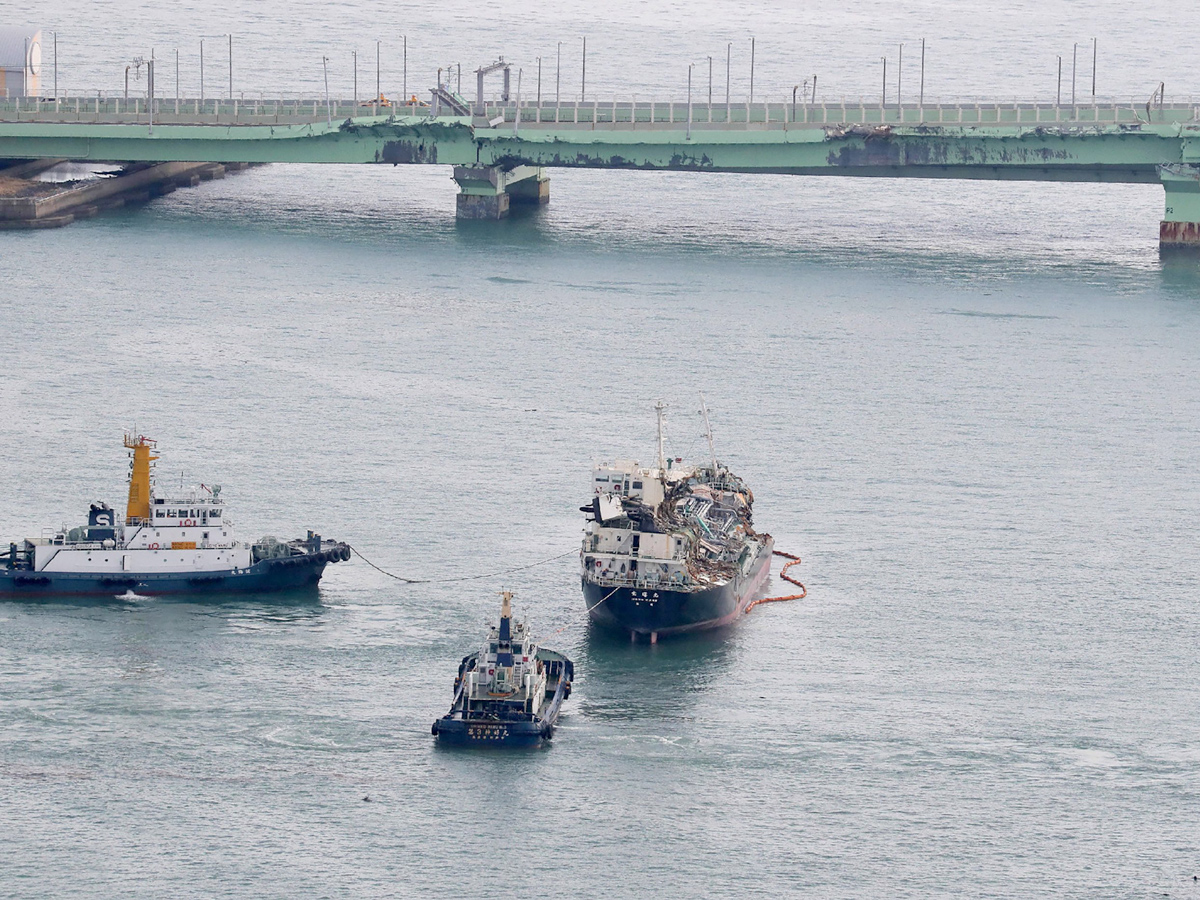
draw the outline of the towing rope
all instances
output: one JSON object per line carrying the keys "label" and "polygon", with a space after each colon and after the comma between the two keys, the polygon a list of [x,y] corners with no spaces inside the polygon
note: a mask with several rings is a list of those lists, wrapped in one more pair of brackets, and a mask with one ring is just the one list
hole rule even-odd
{"label": "towing rope", "polygon": [[368,565],[387,576],[407,584],[434,584],[458,582],[496,577],[537,567],[563,558],[570,555],[577,555],[579,551],[574,550],[532,563],[496,572],[439,579],[413,579],[394,574],[380,567],[364,556],[356,547],[350,546],[351,550]]}
{"label": "towing rope", "polygon": [[773,550],[773,554],[790,560],[783,567],[779,574],[780,578],[801,588],[801,593],[781,596],[761,598],[750,603],[746,607],[744,613],[748,613],[758,605],[766,603],[804,599],[807,594],[807,589],[799,580],[787,574],[788,569],[801,563],[800,557],[778,550]]}

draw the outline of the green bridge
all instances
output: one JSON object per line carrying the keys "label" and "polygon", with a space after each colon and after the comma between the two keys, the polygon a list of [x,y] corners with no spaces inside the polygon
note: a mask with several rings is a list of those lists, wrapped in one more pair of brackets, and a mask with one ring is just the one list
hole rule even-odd
{"label": "green bridge", "polygon": [[460,190],[457,207],[459,217],[497,219],[507,214],[510,203],[548,201],[547,167],[818,175],[1066,181],[1163,184],[1167,200],[1159,237],[1163,246],[1200,245],[1200,108],[1190,105],[942,104],[938,105],[838,103],[525,102],[471,103],[455,93],[433,91],[433,104],[387,105],[309,100],[169,100],[79,98],[0,100],[0,158],[136,162],[431,164],[451,166]]}

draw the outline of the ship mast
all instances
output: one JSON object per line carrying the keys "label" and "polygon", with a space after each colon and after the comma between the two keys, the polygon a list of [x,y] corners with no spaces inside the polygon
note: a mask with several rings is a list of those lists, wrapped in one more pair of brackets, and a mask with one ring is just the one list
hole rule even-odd
{"label": "ship mast", "polygon": [[127,433],[124,439],[124,446],[133,451],[129,485],[126,521],[127,525],[148,523],[150,519],[151,476],[152,464],[159,457],[151,455],[151,449],[155,442],[140,435],[135,438]]}
{"label": "ship mast", "polygon": [[510,640],[511,630],[511,601],[513,594],[509,591],[504,591],[500,593],[502,598],[501,616],[499,634],[499,640],[505,642]]}
{"label": "ship mast", "polygon": [[703,416],[707,440],[710,452],[710,456],[713,473],[715,474],[717,470],[717,462],[714,444],[709,417],[703,393],[700,396],[702,409],[701,410]]}
{"label": "ship mast", "polygon": [[664,414],[666,406],[660,399],[655,406],[657,416],[657,443],[658,465],[661,478],[665,479],[666,475],[666,466],[664,440]]}

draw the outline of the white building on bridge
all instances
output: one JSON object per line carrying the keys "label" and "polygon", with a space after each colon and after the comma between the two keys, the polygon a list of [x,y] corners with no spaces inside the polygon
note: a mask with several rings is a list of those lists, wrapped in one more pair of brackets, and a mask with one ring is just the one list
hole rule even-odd
{"label": "white building on bridge", "polygon": [[40,29],[20,26],[0,26],[0,89],[5,97],[24,97],[37,96],[40,91],[39,79],[42,62],[42,38]]}

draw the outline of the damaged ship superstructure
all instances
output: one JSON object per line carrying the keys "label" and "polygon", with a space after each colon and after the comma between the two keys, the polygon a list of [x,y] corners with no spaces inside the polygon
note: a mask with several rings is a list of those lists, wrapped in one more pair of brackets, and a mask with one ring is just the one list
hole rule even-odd
{"label": "damaged ship superstructure", "polygon": [[645,468],[632,460],[597,465],[593,472],[593,500],[581,510],[589,515],[581,552],[581,579],[589,616],[595,621],[651,637],[724,625],[736,619],[769,578],[773,541],[770,535],[755,532],[752,522],[753,494],[743,481],[716,460],[709,429],[710,461],[705,465],[685,465],[682,459],[666,457],[663,438],[664,404],[658,406],[658,466]]}

